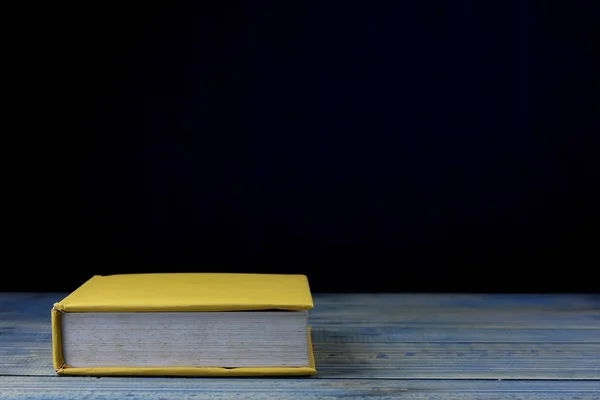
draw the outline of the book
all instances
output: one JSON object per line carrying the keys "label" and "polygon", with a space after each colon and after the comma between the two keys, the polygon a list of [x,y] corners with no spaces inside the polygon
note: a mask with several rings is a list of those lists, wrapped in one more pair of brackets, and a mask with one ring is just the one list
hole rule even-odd
{"label": "book", "polygon": [[95,275],[62,300],[54,304],[51,310],[53,362],[56,373],[60,375],[199,376],[248,376],[315,375],[316,371],[308,322],[308,311],[314,307],[307,276],[302,275],[223,273],[149,273],[145,274]]}

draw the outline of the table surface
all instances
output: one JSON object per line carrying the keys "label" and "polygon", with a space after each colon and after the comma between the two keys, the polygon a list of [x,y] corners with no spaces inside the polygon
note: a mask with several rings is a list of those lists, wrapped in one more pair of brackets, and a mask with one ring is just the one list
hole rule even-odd
{"label": "table surface", "polygon": [[55,376],[51,361],[50,309],[53,303],[65,297],[65,293],[0,293],[0,398],[71,399],[112,398],[175,399],[229,398],[242,399],[316,399],[339,398],[364,399],[398,398],[407,399],[600,399],[600,295],[549,294],[545,295],[453,294],[314,294],[315,307],[309,314],[318,374],[312,377],[296,378],[221,378],[77,377]]}

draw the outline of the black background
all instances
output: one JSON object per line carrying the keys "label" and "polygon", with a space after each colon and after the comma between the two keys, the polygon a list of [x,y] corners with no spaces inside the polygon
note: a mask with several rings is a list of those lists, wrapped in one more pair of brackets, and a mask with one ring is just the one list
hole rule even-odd
{"label": "black background", "polygon": [[[37,137],[20,134],[26,156],[13,168],[19,190],[9,191],[20,207],[6,213],[18,218],[7,242],[1,291],[70,291],[94,274],[145,272],[250,272],[307,274],[314,292],[370,291],[571,292],[598,291],[598,283],[591,278],[598,266],[599,178],[597,25],[598,7],[579,2],[473,1],[166,2],[159,5],[98,4],[54,13],[36,33],[34,49],[20,49],[32,60],[16,64],[40,85],[25,99],[25,118],[40,123]],[[19,177],[26,168],[32,178]]]}

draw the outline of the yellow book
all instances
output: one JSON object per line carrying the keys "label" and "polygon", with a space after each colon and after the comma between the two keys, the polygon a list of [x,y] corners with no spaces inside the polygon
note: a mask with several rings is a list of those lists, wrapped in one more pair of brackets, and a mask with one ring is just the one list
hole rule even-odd
{"label": "yellow book", "polygon": [[151,273],[94,276],[62,300],[54,304],[51,312],[52,328],[53,364],[57,373],[64,375],[236,376],[314,375],[316,371],[308,323],[307,312],[314,306],[307,278],[303,275],[214,273]]}

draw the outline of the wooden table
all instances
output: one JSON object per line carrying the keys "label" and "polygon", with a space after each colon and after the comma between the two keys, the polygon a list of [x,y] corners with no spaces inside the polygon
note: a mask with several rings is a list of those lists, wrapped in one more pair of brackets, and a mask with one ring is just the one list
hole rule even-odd
{"label": "wooden table", "polygon": [[57,377],[51,365],[50,309],[53,303],[65,297],[64,293],[0,293],[0,398],[71,399],[112,398],[177,399],[257,399],[318,399],[335,398],[368,399],[374,398],[428,399],[600,399],[600,295],[488,295],[416,294],[314,294],[315,307],[310,316],[318,375],[306,378],[197,378]]}

